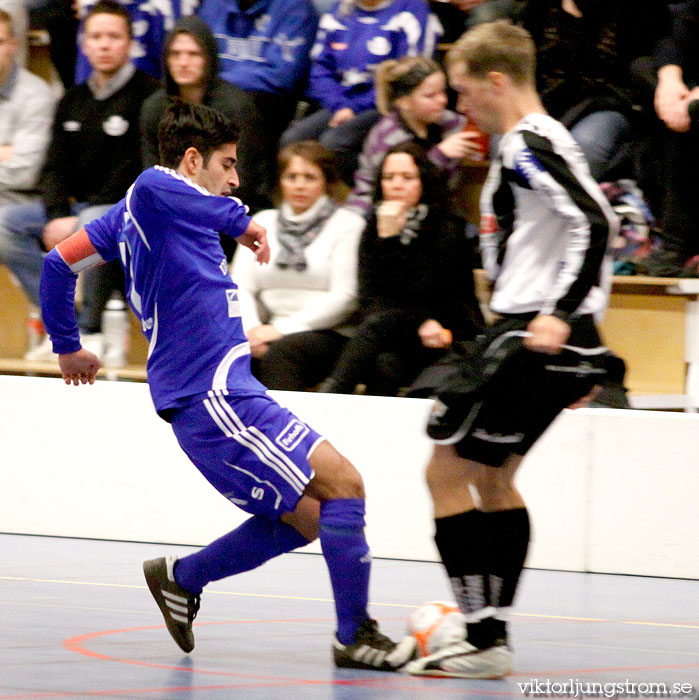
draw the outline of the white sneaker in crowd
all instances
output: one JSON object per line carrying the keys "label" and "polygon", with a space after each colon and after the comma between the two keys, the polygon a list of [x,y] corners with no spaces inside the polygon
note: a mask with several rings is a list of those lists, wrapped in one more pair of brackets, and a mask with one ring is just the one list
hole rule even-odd
{"label": "white sneaker in crowd", "polygon": [[24,356],[24,360],[32,362],[58,362],[58,355],[53,352],[51,340],[49,336],[46,334],[39,344],[35,347],[27,351]]}
{"label": "white sneaker in crowd", "polygon": [[80,336],[80,342],[83,348],[96,355],[101,359],[104,352],[104,338],[102,333],[91,333]]}

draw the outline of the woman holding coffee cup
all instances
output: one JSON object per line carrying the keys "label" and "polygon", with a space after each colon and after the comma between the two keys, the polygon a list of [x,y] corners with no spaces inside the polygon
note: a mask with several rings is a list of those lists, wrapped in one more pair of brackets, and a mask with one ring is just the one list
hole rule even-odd
{"label": "woman holding coffee cup", "polygon": [[354,187],[346,206],[364,215],[371,209],[371,195],[378,168],[391,145],[414,140],[427,151],[429,159],[450,177],[456,173],[462,159],[482,160],[485,156],[481,131],[467,124],[463,116],[447,109],[446,78],[440,66],[430,58],[414,56],[381,62],[376,71],[375,82],[377,106],[383,117],[371,130],[365,140],[355,176]]}
{"label": "woman holding coffee cup", "polygon": [[401,386],[407,386],[424,367],[440,358],[453,342],[472,338],[483,323],[474,291],[471,265],[472,254],[464,234],[465,222],[450,213],[445,185],[445,175],[429,159],[424,149],[412,141],[390,148],[381,165],[373,199],[373,206],[360,242],[359,255],[359,305],[363,320],[354,336],[347,342],[331,374],[321,386],[321,390],[330,393],[352,393],[359,382],[367,385],[367,393],[394,396]]}

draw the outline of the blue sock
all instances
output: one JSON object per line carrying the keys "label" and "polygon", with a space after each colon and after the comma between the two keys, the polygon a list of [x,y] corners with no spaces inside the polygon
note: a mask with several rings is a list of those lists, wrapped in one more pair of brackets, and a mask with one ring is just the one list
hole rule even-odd
{"label": "blue sock", "polygon": [[329,572],[334,595],[338,624],[337,637],[341,644],[353,644],[358,627],[367,619],[368,591],[371,563],[369,548],[364,533],[364,519],[365,507],[363,499],[339,499],[320,503],[320,540],[323,553]]}
{"label": "blue sock", "polygon": [[308,544],[308,540],[294,528],[280,521],[258,515],[250,518],[237,528],[195,553],[180,559],[175,563],[174,572],[176,582],[186,590],[195,595],[200,594],[204,586],[210,582],[256,568],[270,559],[289,551]]}

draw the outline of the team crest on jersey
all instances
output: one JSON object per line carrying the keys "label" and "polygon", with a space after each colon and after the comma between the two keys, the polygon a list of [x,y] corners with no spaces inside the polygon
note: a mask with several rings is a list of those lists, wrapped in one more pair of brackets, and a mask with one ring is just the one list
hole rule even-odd
{"label": "team crest on jersey", "polygon": [[389,54],[391,50],[391,45],[386,37],[380,36],[375,36],[367,42],[367,49],[372,55],[379,56],[385,56]]}
{"label": "team crest on jersey", "polygon": [[102,126],[105,133],[110,136],[123,136],[128,130],[129,126],[129,122],[119,115],[113,115],[103,122]]}
{"label": "team crest on jersey", "polygon": [[290,452],[295,449],[309,432],[309,428],[297,419],[293,419],[276,438],[275,442],[286,451]]}

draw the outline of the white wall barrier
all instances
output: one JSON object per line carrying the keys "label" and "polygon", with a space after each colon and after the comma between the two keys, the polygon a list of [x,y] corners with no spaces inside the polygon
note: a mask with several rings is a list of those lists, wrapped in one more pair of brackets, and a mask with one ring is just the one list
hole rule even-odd
{"label": "white wall barrier", "polygon": [[[67,387],[58,379],[0,377],[0,531],[5,532],[204,545],[248,517],[210,488],[180,450],[169,426],[155,416],[146,385],[101,381],[90,387]],[[699,435],[699,415],[585,409],[563,414],[531,452],[522,467],[518,483],[529,504],[533,523],[533,541],[527,566],[542,568],[699,578],[699,474],[696,451]],[[367,533],[375,557],[435,560],[430,504],[422,474],[431,448],[422,428],[430,405],[425,400],[272,392],[276,398],[330,439],[363,472],[367,493]]]}

